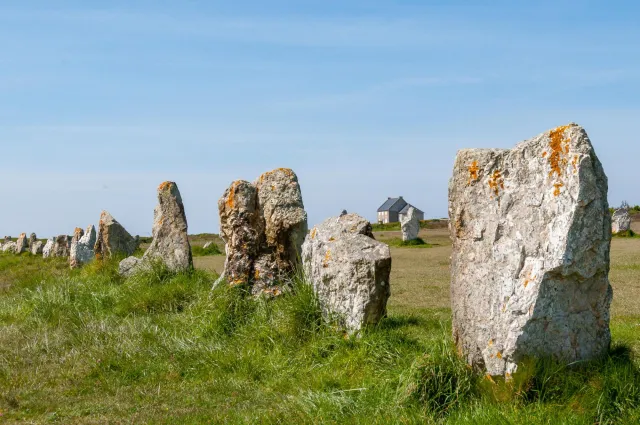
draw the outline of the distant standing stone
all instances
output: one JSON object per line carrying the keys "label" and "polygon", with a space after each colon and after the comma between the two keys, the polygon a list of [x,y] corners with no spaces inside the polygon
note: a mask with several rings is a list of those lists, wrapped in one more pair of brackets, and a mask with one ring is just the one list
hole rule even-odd
{"label": "distant standing stone", "polygon": [[28,246],[28,242],[27,238],[26,233],[21,233],[16,242],[15,252],[16,254],[20,254],[26,251]]}
{"label": "distant standing stone", "polygon": [[410,207],[405,215],[402,215],[401,222],[402,237],[403,241],[416,240],[418,236],[420,229],[420,223],[418,215],[416,210],[414,207]]}
{"label": "distant standing stone", "polygon": [[70,239],[68,235],[60,235],[56,237],[54,245],[52,251],[50,255],[52,257],[57,257],[66,258],[69,256],[70,248]]}
{"label": "distant standing stone", "polygon": [[616,234],[617,233],[628,232],[631,228],[631,218],[627,209],[625,208],[620,208],[615,211],[612,217],[612,233]]}
{"label": "distant standing stone", "polygon": [[32,255],[39,255],[43,254],[43,249],[44,245],[42,241],[37,240],[31,244],[30,251]]}
{"label": "distant standing stone", "polygon": [[107,259],[117,255],[132,255],[136,250],[138,245],[135,238],[130,235],[122,225],[111,216],[107,211],[103,211],[100,218],[97,239],[94,248],[95,254],[98,259]]}
{"label": "distant standing stone", "polygon": [[453,246],[451,261],[451,292],[454,338],[459,351],[469,364],[492,375],[508,375],[516,371],[519,363],[530,357],[552,357],[565,362],[576,362],[596,358],[606,353],[610,345],[609,314],[612,292],[608,277],[611,224],[607,198],[607,178],[584,129],[574,123],[545,132],[510,149],[467,149],[458,152],[449,189],[450,230]]}
{"label": "distant standing stone", "polygon": [[84,233],[81,229],[77,228],[71,243],[70,254],[70,268],[77,268],[92,261],[95,257],[94,247],[97,239],[95,227],[91,224]]}
{"label": "distant standing stone", "polygon": [[178,187],[176,183],[167,181],[162,183],[157,189],[158,203],[154,211],[154,223],[152,231],[153,239],[151,244],[141,259],[128,258],[120,268],[120,272],[126,276],[136,272],[141,267],[146,267],[150,261],[158,261],[165,264],[170,271],[177,272],[184,272],[193,268],[191,247],[188,238],[188,227],[184,205]]}
{"label": "distant standing stone", "polygon": [[48,258],[52,257],[54,247],[55,243],[55,239],[53,238],[49,238],[51,239],[48,239],[42,250],[43,258]]}
{"label": "distant standing stone", "polygon": [[29,237],[28,247],[30,251],[31,246],[37,241],[37,237],[35,233],[31,233]]}
{"label": "distant standing stone", "polygon": [[203,246],[203,249],[206,249],[213,245],[213,242],[212,241],[208,241],[210,242],[206,242]]}
{"label": "distant standing stone", "polygon": [[16,242],[10,241],[6,241],[2,246],[2,251],[5,252],[11,252],[15,253],[17,245]]}
{"label": "distant standing stone", "polygon": [[386,313],[386,306],[390,293],[391,254],[388,245],[376,241],[373,237],[370,222],[354,213],[336,217],[332,217],[312,229],[306,238],[302,250],[302,260],[306,279],[311,283],[318,298],[325,317],[337,319],[351,333],[356,332],[364,326],[377,323]]}

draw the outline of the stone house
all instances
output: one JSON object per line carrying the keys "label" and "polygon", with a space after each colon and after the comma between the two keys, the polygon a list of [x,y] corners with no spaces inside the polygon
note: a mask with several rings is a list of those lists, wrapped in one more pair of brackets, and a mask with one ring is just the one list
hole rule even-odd
{"label": "stone house", "polygon": [[395,198],[390,197],[377,209],[377,221],[384,224],[389,223],[399,222],[402,216],[406,214],[411,207],[415,208],[419,219],[424,221],[424,212],[408,203],[404,200],[402,196]]}

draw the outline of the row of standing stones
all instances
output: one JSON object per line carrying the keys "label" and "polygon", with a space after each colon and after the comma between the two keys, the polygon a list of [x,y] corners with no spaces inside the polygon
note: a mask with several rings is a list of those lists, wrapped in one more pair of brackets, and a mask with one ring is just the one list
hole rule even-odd
{"label": "row of standing stones", "polygon": [[[608,278],[612,221],[607,202],[608,180],[584,129],[574,123],[548,131],[510,149],[471,149],[458,151],[449,188],[449,223],[452,242],[451,271],[452,329],[458,352],[473,367],[492,375],[510,376],[526,358],[548,356],[568,362],[593,359],[605,353],[610,345],[609,314],[612,292]],[[225,269],[217,284],[248,285],[254,295],[276,296],[286,291],[301,272],[317,294],[324,316],[339,321],[351,334],[385,317],[390,290],[391,254],[388,246],[374,239],[370,223],[359,215],[345,213],[328,219],[309,230],[297,176],[291,169],[279,169],[263,174],[254,182],[234,181],[219,201],[220,233],[226,245]],[[158,189],[158,205],[155,210],[152,244],[142,258],[128,257],[120,263],[120,274],[129,275],[150,266],[154,260],[162,261],[172,270],[189,270],[192,264],[184,207],[176,183],[164,182]],[[120,253],[131,254],[138,244],[108,213],[103,212],[97,237],[92,226],[85,233],[79,228],[70,242],[66,236],[48,241],[42,252],[52,255],[71,255],[71,266]],[[416,214],[411,209],[402,222],[403,240],[416,239],[420,227]],[[631,221],[624,212],[616,213],[613,224],[614,232],[628,230]],[[24,233],[16,244],[15,251],[26,244]]]}

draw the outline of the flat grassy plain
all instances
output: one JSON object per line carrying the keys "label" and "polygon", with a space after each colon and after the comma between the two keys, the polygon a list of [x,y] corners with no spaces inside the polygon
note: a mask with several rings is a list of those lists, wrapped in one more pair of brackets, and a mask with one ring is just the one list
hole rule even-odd
{"label": "flat grassy plain", "polygon": [[[640,424],[640,266],[640,239],[613,239],[611,281],[615,291],[612,312],[613,346],[609,358],[569,368],[546,361],[524,366],[512,383],[492,382],[465,367],[457,358],[450,340],[449,279],[450,242],[446,229],[423,229],[420,235],[431,247],[392,247],[393,266],[388,318],[358,338],[349,338],[336,326],[323,323],[314,295],[299,281],[293,292],[274,300],[254,300],[241,289],[222,286],[211,292],[210,287],[225,262],[222,256],[194,257],[196,271],[176,276],[160,268],[125,280],[116,274],[117,263],[94,264],[72,272],[62,260],[0,254],[0,423],[127,424],[160,423],[307,423],[408,424],[429,423],[468,424]],[[399,231],[376,232],[378,240],[398,240]]]}

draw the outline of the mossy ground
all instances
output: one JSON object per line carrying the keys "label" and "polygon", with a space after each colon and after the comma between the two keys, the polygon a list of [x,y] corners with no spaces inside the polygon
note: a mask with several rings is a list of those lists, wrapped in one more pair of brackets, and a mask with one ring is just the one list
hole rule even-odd
{"label": "mossy ground", "polygon": [[[456,356],[450,337],[450,313],[437,295],[439,280],[445,281],[447,246],[437,246],[427,251],[393,247],[395,280],[387,318],[357,338],[347,338],[339,327],[323,323],[314,295],[300,282],[293,292],[273,300],[249,298],[242,287],[230,288],[224,285],[209,291],[216,274],[203,270],[175,276],[162,268],[125,280],[116,274],[116,263],[94,264],[71,272],[66,262],[55,259],[45,260],[28,255],[0,255],[0,422],[86,424],[103,423],[324,423],[569,424],[640,423],[640,381],[636,356],[640,351],[639,314],[623,302],[633,290],[640,268],[637,239],[616,241],[612,259],[612,281],[615,290],[612,329],[614,344],[608,358],[567,368],[549,361],[528,362],[511,383],[492,382],[468,369]],[[427,233],[424,238],[444,244],[445,237]],[[414,282],[408,273],[426,273]]]}

